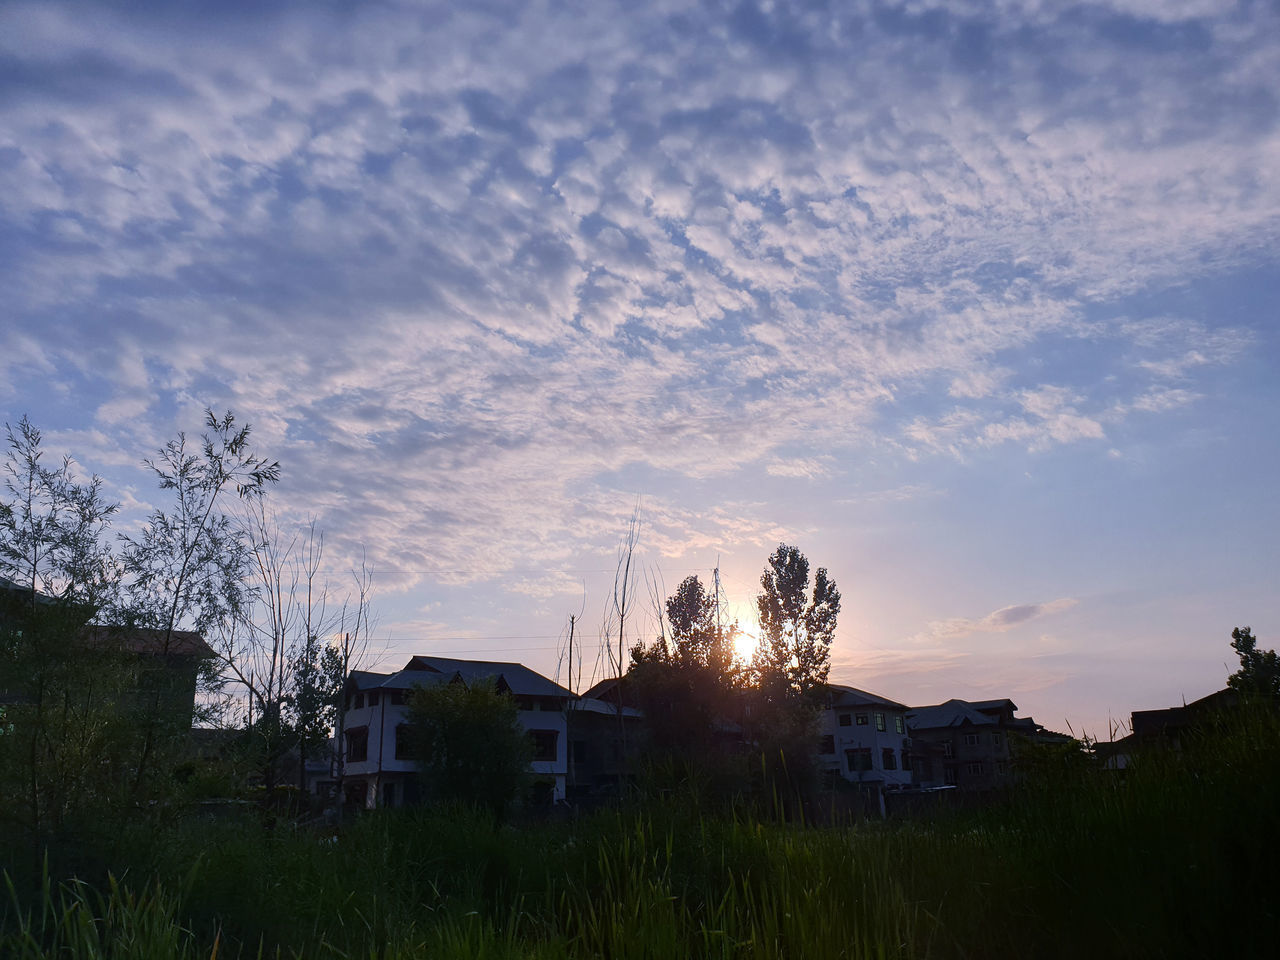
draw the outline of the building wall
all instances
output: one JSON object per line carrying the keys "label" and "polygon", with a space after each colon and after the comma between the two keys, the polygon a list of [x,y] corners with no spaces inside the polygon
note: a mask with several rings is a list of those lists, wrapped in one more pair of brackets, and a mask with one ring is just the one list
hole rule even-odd
{"label": "building wall", "polygon": [[1008,781],[1011,767],[1010,760],[1009,732],[994,725],[912,730],[915,781],[922,786],[954,785],[964,790],[983,790],[995,788]]}
{"label": "building wall", "polygon": [[[347,781],[364,781],[364,805],[369,808],[387,805],[399,807],[416,796],[417,765],[413,760],[396,756],[397,727],[408,722],[409,707],[403,703],[393,703],[389,690],[364,692],[364,706],[345,711],[344,742],[341,746],[345,760],[344,775]],[[532,703],[533,709],[520,709],[517,715],[519,723],[527,731],[550,731],[555,734],[555,758],[531,762],[530,768],[536,779],[549,782],[551,790],[549,800],[564,800],[568,747],[567,725],[563,710],[547,710],[542,703]],[[367,757],[363,760],[352,760],[347,753],[351,734],[363,728],[367,730]],[[370,694],[377,692],[377,704],[369,704]],[[387,795],[386,784],[397,784]]]}
{"label": "building wall", "polygon": [[[877,782],[889,787],[902,787],[911,785],[912,778],[907,747],[908,735],[905,724],[905,712],[877,705],[832,707],[823,710],[819,725],[820,745],[833,747],[833,752],[819,752],[819,760],[823,767],[851,782]],[[850,750],[870,750],[870,770],[850,769]],[[886,766],[886,750],[892,754],[892,769]],[[883,718],[884,730],[878,729],[877,718]],[[847,724],[841,722],[841,717],[848,717]],[[866,723],[858,722],[865,716]]]}

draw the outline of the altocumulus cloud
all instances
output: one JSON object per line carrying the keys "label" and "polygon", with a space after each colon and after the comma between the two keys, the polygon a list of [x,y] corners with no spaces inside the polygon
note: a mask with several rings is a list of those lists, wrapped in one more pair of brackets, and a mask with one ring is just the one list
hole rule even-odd
{"label": "altocumulus cloud", "polygon": [[[1273,242],[1280,213],[1280,156],[1274,79],[1280,27],[1268,5],[1179,3],[591,3],[522,4],[7,4],[0,13],[0,270],[7,314],[0,336],[0,401],[17,411],[43,395],[92,410],[92,456],[105,463],[152,445],[206,402],[236,409],[286,461],[288,503],[322,517],[340,551],[368,542],[389,585],[462,580],[564,561],[585,546],[611,543],[631,505],[628,469],[694,481],[723,477],[722,510],[747,496],[728,481],[756,472],[806,481],[839,475],[852,454],[882,439],[904,456],[954,455],[1013,443],[1034,450],[1104,441],[1115,424],[1197,402],[1196,377],[1239,356],[1250,333],[1169,315],[1121,316],[1098,307],[1140,290],[1256,264]],[[767,543],[779,533],[766,515],[754,523],[658,497],[650,501],[666,556],[689,544]],[[1005,608],[954,630],[1000,630],[1055,609],[1052,604]],[[1090,348],[1071,366],[1029,362],[1062,345]]]}

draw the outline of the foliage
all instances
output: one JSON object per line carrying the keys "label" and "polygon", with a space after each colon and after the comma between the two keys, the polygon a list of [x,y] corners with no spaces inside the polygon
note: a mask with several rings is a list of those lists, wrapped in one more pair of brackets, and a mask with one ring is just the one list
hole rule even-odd
{"label": "foliage", "polygon": [[1241,666],[1239,670],[1229,676],[1227,683],[1230,688],[1244,694],[1280,701],[1280,661],[1275,650],[1257,650],[1257,639],[1252,634],[1251,627],[1233,628],[1231,645],[1239,657]]}
{"label": "foliage", "polygon": [[[570,823],[527,823],[518,829],[466,811],[434,809],[365,817],[334,842],[305,831],[268,833],[256,823],[195,821],[122,837],[108,864],[121,879],[113,889],[103,868],[95,876],[84,919],[122,918],[98,927],[104,943],[83,958],[155,955],[128,951],[125,930],[141,941],[176,927],[191,933],[173,952],[228,959],[279,956],[326,960],[347,957],[734,958],[817,957],[858,958],[1271,956],[1280,928],[1274,871],[1280,784],[1280,717],[1260,710],[1232,728],[1186,744],[1185,753],[1163,752],[1119,775],[1098,771],[1015,793],[1003,806],[903,822],[856,822],[820,828],[761,822],[743,814],[708,817],[671,805],[607,811]],[[13,955],[23,929],[40,939],[38,917],[50,895],[37,876],[14,885],[23,905],[0,909],[0,955]],[[131,896],[136,914],[124,922]]]}
{"label": "foliage", "polygon": [[781,544],[769,558],[761,579],[761,592],[756,599],[761,635],[754,665],[760,692],[768,702],[795,699],[810,700],[819,694],[827,680],[829,669],[829,652],[840,608],[840,595],[825,568],[819,568],[814,578],[812,594],[809,590],[809,561],[796,547]]}
{"label": "foliage", "polygon": [[0,745],[0,767],[6,774],[5,790],[0,791],[0,820],[37,842],[72,825],[111,821],[121,807],[120,783],[136,759],[136,739],[129,693],[135,681],[135,666],[112,634],[88,629],[113,585],[114,563],[101,540],[117,506],[103,500],[99,478],[77,484],[69,458],[56,468],[43,466],[40,433],[24,417],[17,428],[7,427],[8,449],[4,465],[7,499],[0,503],[0,572],[12,580],[0,581],[0,689],[10,698]]}
{"label": "foliage", "polygon": [[[143,461],[155,475],[161,490],[173,492],[170,510],[154,509],[137,536],[121,535],[124,588],[116,615],[119,623],[161,631],[160,654],[168,655],[176,630],[186,626],[203,634],[236,618],[246,599],[246,549],[239,531],[221,506],[226,495],[233,493],[243,500],[259,497],[279,476],[279,465],[251,452],[249,425],[238,426],[230,411],[221,418],[206,409],[206,431],[194,453],[183,432],[164,446],[155,458]],[[159,689],[152,692],[142,725],[144,740],[133,787],[138,800],[162,786],[166,769],[178,760],[177,752],[191,722],[163,709]]]}
{"label": "foliage", "polygon": [[678,785],[696,794],[708,794],[725,800],[743,787],[741,751],[734,748],[733,735],[742,704],[732,650],[739,625],[720,623],[716,603],[695,575],[685,579],[664,605],[672,636],[634,647],[627,677],[636,704],[645,715],[645,753],[649,777],[660,790]]}
{"label": "foliage", "polygon": [[532,744],[518,718],[517,704],[511,697],[496,690],[493,684],[478,682],[467,685],[461,681],[416,688],[410,698],[406,740],[419,767],[424,794],[435,801],[462,803],[484,809],[501,820],[527,783],[529,765],[533,756]]}
{"label": "foliage", "polygon": [[121,535],[128,590],[126,614],[133,623],[161,629],[169,636],[182,625],[204,633],[227,622],[240,612],[245,601],[248,558],[243,538],[232,517],[223,512],[222,502],[231,492],[243,500],[258,497],[279,478],[279,462],[269,462],[250,451],[250,425],[237,427],[231,412],[220,419],[206,409],[206,428],[196,453],[191,450],[184,432],[164,446],[156,458],[143,461],[154,473],[161,489],[173,493],[171,509],[153,511],[137,537]]}
{"label": "foliage", "polygon": [[102,535],[119,506],[103,499],[100,478],[95,475],[84,485],[75,481],[73,460],[65,457],[56,469],[43,465],[42,435],[24,415],[16,428],[6,423],[7,451],[4,465],[5,487],[10,499],[0,502],[0,574],[26,589],[29,602],[35,606],[37,593],[66,604],[83,604],[85,620],[94,615],[114,582],[115,566],[109,550],[102,542]]}

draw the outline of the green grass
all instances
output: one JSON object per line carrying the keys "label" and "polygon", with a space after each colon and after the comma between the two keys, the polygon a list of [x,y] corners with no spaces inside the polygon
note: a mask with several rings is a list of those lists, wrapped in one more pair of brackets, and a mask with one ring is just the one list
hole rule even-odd
{"label": "green grass", "polygon": [[8,907],[0,917],[0,956],[21,958],[266,957],[347,958],[469,957],[751,958],[1272,956],[1280,936],[1275,859],[1280,850],[1280,731],[1273,716],[1262,716],[1246,731],[1215,737],[1181,755],[1154,756],[1122,777],[1085,769],[1042,778],[997,808],[934,820],[813,827],[657,806],[605,812],[576,823],[502,826],[463,811],[419,811],[364,818],[334,843],[310,831],[266,830],[255,822],[183,823],[144,836],[124,836],[92,861],[112,863],[115,873],[58,884],[39,878],[11,885]]}

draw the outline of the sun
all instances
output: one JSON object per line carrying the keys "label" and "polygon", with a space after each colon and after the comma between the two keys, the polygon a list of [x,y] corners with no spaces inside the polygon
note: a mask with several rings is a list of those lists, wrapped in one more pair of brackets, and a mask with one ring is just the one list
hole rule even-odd
{"label": "sun", "polygon": [[739,630],[734,640],[734,654],[737,662],[744,665],[751,663],[758,644],[758,624],[755,610],[748,605],[731,603],[727,603],[721,608],[729,623],[737,623]]}

